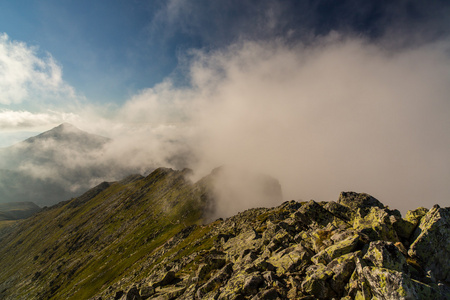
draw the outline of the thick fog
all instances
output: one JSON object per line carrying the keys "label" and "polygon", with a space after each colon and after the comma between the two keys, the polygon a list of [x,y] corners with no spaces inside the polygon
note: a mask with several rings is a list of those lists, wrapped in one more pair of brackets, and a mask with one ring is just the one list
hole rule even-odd
{"label": "thick fog", "polygon": [[[336,200],[340,192],[349,190],[370,193],[386,204],[403,212],[421,206],[450,205],[450,100],[450,61],[447,43],[437,43],[390,52],[361,38],[352,38],[332,34],[308,45],[299,44],[287,45],[282,42],[240,42],[220,51],[191,53],[187,75],[191,82],[188,88],[175,88],[169,79],[154,88],[145,90],[128,101],[116,114],[112,124],[103,129],[104,134],[113,134],[117,145],[107,155],[120,155],[122,162],[137,165],[160,165],[194,168],[197,180],[219,165],[233,165],[271,175],[280,181],[285,200],[295,199]],[[91,128],[99,133],[109,121],[104,119]]]}

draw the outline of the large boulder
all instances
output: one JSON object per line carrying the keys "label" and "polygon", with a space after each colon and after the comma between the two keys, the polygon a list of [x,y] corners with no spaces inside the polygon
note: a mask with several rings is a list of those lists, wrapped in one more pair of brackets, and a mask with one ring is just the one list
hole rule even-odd
{"label": "large boulder", "polygon": [[408,252],[410,256],[419,260],[422,264],[424,268],[432,278],[450,283],[450,226],[450,208],[441,208],[436,205],[424,216],[423,216],[417,229],[415,230],[413,238],[415,238]]}
{"label": "large boulder", "polygon": [[342,192],[339,197],[338,203],[347,207],[354,211],[360,210],[361,217],[363,217],[370,211],[372,207],[377,207],[382,209],[386,207],[379,201],[375,198],[369,195],[364,193],[348,192]]}
{"label": "large boulder", "polygon": [[372,262],[373,265],[377,267],[408,273],[408,266],[405,257],[393,243],[385,241],[376,241],[370,243],[369,249],[363,258]]}

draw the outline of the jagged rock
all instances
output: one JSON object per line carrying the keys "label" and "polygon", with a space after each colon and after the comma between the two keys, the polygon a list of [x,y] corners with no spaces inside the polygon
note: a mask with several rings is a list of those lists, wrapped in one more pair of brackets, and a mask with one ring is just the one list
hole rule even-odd
{"label": "jagged rock", "polygon": [[355,250],[359,240],[359,236],[360,235],[356,234],[331,246],[323,250],[311,258],[312,261],[317,264],[319,263],[323,263],[325,264],[336,258],[351,252]]}
{"label": "jagged rock", "polygon": [[352,212],[350,208],[346,206],[336,202],[332,201],[330,201],[323,207],[332,213],[335,216],[343,220],[347,221],[347,222],[351,220],[351,218]]}
{"label": "jagged rock", "polygon": [[260,293],[252,298],[252,300],[277,300],[281,299],[280,296],[275,288],[270,288],[272,289],[265,290]]}
{"label": "jagged rock", "polygon": [[320,299],[330,299],[336,297],[336,293],[332,290],[328,280],[333,277],[333,271],[329,269],[323,264],[316,264],[308,267],[305,280],[302,283],[301,288],[306,294],[310,294]]}
{"label": "jagged rock", "polygon": [[250,229],[246,231],[233,238],[230,238],[223,246],[224,250],[227,254],[228,259],[232,260],[236,260],[240,256],[243,251],[248,250],[252,250],[258,248],[262,245],[262,240],[260,235],[253,229]]}
{"label": "jagged rock", "polygon": [[359,232],[363,233],[370,237],[371,240],[385,240],[398,243],[399,239],[394,227],[391,222],[390,216],[390,212],[386,209],[381,208],[377,206],[373,206],[369,208],[369,207],[358,208],[354,220],[353,224],[353,228]]}
{"label": "jagged rock", "polygon": [[408,273],[408,268],[405,256],[398,249],[393,243],[384,241],[376,241],[370,243],[369,249],[363,258],[372,262],[375,267],[384,268],[401,272]]}
{"label": "jagged rock", "polygon": [[304,224],[308,224],[311,226],[317,226],[315,225],[325,226],[334,220],[334,216],[329,211],[324,208],[319,204],[313,200],[310,201],[301,206],[292,216],[299,221]]}
{"label": "jagged rock", "polygon": [[138,287],[132,286],[134,287],[130,288],[128,292],[124,295],[123,295],[121,299],[126,300],[140,300],[142,299],[137,288]]}
{"label": "jagged rock", "polygon": [[419,259],[423,264],[424,268],[432,278],[450,283],[450,243],[447,241],[450,241],[450,208],[440,208],[439,206],[435,206],[423,216],[418,227],[414,233],[415,240],[412,244],[408,253],[411,257]]}
{"label": "jagged rock", "polygon": [[245,279],[242,291],[244,295],[250,296],[251,295],[255,295],[258,291],[258,290],[264,282],[263,278],[259,273],[255,273],[250,275]]}
{"label": "jagged rock", "polygon": [[293,271],[303,266],[310,264],[310,259],[312,256],[313,252],[301,244],[298,245],[291,247],[277,253],[273,256],[268,259],[267,262],[273,265],[276,269],[278,275],[283,274],[287,272]]}
{"label": "jagged rock", "polygon": [[154,288],[167,285],[169,284],[176,278],[175,273],[174,271],[169,271],[164,274],[157,280],[152,284],[153,289]]}
{"label": "jagged rock", "polygon": [[346,283],[348,282],[356,267],[356,259],[361,255],[359,250],[359,252],[355,252],[344,255],[334,259],[327,265],[327,269],[331,270],[333,273],[332,280],[331,278],[330,283],[331,287],[338,296],[343,296]]}
{"label": "jagged rock", "polygon": [[234,264],[230,263],[226,265],[219,271],[219,272],[198,289],[196,294],[197,298],[202,299],[203,296],[212,291],[227,281],[232,273],[233,273],[233,265]]}
{"label": "jagged rock", "polygon": [[215,256],[211,257],[207,257],[207,263],[200,264],[197,271],[196,276],[199,280],[203,280],[212,270],[220,269],[221,268],[226,264],[226,260],[223,258]]}
{"label": "jagged rock", "polygon": [[186,289],[186,287],[169,286],[162,288],[158,289],[156,294],[151,298],[154,300],[167,300],[176,299],[184,293]]}
{"label": "jagged rock", "polygon": [[342,192],[339,197],[338,203],[345,206],[349,208],[355,213],[358,209],[360,212],[360,216],[363,217],[370,211],[372,207],[377,207],[381,209],[386,208],[383,204],[375,198],[369,195],[364,193],[346,192]]}
{"label": "jagged rock", "polygon": [[417,299],[415,296],[415,291],[411,281],[409,277],[403,273],[393,270],[383,268],[366,266],[362,271],[365,278],[370,288],[372,295],[380,299],[392,300],[397,299]]}
{"label": "jagged rock", "polygon": [[146,299],[150,297],[155,293],[155,289],[153,287],[147,286],[146,287],[142,287],[139,291],[139,293],[142,299]]}
{"label": "jagged rock", "polygon": [[420,222],[423,216],[425,216],[428,212],[429,211],[428,209],[423,207],[416,208],[418,209],[408,211],[405,217],[405,220],[411,223],[415,226],[417,226]]}
{"label": "jagged rock", "polygon": [[218,299],[236,299],[243,298],[243,289],[245,281],[248,275],[244,272],[242,271],[234,272],[231,277],[223,287]]}

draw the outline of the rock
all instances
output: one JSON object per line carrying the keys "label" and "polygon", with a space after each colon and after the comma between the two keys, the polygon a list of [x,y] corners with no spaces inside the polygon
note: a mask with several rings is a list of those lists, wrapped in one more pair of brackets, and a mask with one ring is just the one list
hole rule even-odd
{"label": "rock", "polygon": [[365,234],[372,240],[384,240],[394,242],[394,243],[399,241],[398,236],[391,222],[390,213],[387,209],[383,209],[377,206],[373,206],[369,208],[364,207],[362,208],[358,208],[354,220],[353,224],[353,228],[359,232]]}
{"label": "rock", "polygon": [[156,294],[151,298],[154,299],[163,300],[167,300],[176,299],[184,293],[186,289],[186,287],[168,286],[167,287],[161,288],[157,290],[157,294]]}
{"label": "rock", "polygon": [[369,195],[364,193],[346,192],[342,192],[339,197],[338,203],[349,208],[354,211],[360,210],[361,217],[363,217],[370,211],[372,207],[377,207],[382,209],[386,207],[379,201],[375,198]]}
{"label": "rock", "polygon": [[276,300],[281,299],[276,289],[274,288],[270,288],[272,289],[265,290],[263,291],[259,294],[252,298],[252,300]]}
{"label": "rock", "polygon": [[331,287],[338,296],[344,296],[344,289],[347,282],[348,282],[356,267],[356,258],[360,256],[360,251],[358,251],[341,256],[336,258],[327,265],[327,269],[331,270],[334,273],[330,282]]}
{"label": "rock", "polygon": [[316,264],[308,267],[305,279],[302,283],[301,287],[304,293],[313,295],[319,299],[330,299],[336,297],[336,293],[332,290],[328,280],[334,275],[332,271],[322,264]]}
{"label": "rock", "polygon": [[310,226],[325,226],[331,222],[332,223],[335,218],[329,211],[324,208],[319,204],[313,200],[310,201],[301,206],[296,212],[292,215],[295,219],[304,224],[308,224]]}
{"label": "rock", "polygon": [[133,286],[133,287],[129,289],[129,291],[125,294],[127,295],[122,296],[122,300],[124,298],[126,300],[140,300],[142,299],[137,288],[138,287]]}
{"label": "rock", "polygon": [[255,230],[251,229],[241,233],[237,236],[228,240],[223,246],[224,251],[227,253],[227,257],[231,260],[236,260],[241,255],[243,251],[247,250],[251,250],[259,248],[262,244],[263,241],[260,236]]}
{"label": "rock", "polygon": [[371,292],[373,296],[382,299],[390,300],[405,299],[417,299],[415,296],[416,293],[412,284],[411,280],[404,273],[393,270],[383,268],[367,266],[363,268],[363,274],[370,287]]}
{"label": "rock", "polygon": [[310,260],[316,264],[320,263],[327,264],[332,260],[336,258],[351,252],[355,250],[359,240],[359,236],[360,235],[356,234],[327,248],[315,255]]}
{"label": "rock", "polygon": [[121,299],[124,293],[122,290],[119,290],[115,292],[114,299],[116,300]]}
{"label": "rock", "polygon": [[390,242],[382,241],[376,241],[370,243],[369,249],[363,258],[372,262],[375,267],[384,268],[401,272],[409,273],[408,265],[404,256],[394,244]]}
{"label": "rock", "polygon": [[227,282],[223,287],[220,294],[218,299],[236,299],[236,297],[241,296],[243,299],[243,290],[244,284],[248,275],[244,272],[234,272],[230,278]]}
{"label": "rock", "polygon": [[197,290],[197,297],[201,299],[204,295],[212,291],[222,284],[226,283],[230,276],[233,272],[233,265],[234,264],[230,263],[226,265],[220,270],[220,271]]}
{"label": "rock", "polygon": [[175,276],[175,272],[173,271],[169,271],[164,274],[163,274],[161,278],[153,283],[152,286],[154,288],[167,285],[174,281],[176,277]]}
{"label": "rock", "polygon": [[298,244],[282,251],[277,253],[273,256],[268,259],[267,262],[273,265],[276,269],[278,275],[293,271],[306,265],[310,264],[310,259],[312,256],[312,251],[305,247],[301,244]]}
{"label": "rock", "polygon": [[351,220],[352,211],[349,207],[333,201],[330,201],[323,207],[332,213],[335,216],[339,218],[348,222]]}
{"label": "rock", "polygon": [[250,275],[245,279],[243,289],[243,294],[248,296],[253,295],[255,295],[258,291],[258,290],[264,282],[264,281],[263,277],[259,274],[258,273]]}
{"label": "rock", "polygon": [[408,253],[411,257],[419,259],[422,263],[425,271],[429,272],[431,277],[445,282],[450,283],[450,213],[450,208],[440,208],[439,206],[435,206],[423,216],[418,227],[414,233],[415,240],[410,247]]}
{"label": "rock", "polygon": [[408,211],[406,215],[405,220],[409,222],[415,226],[417,226],[424,215],[425,216],[428,212],[429,211],[428,209],[423,207],[416,208],[418,209]]}
{"label": "rock", "polygon": [[142,287],[139,291],[139,293],[142,299],[146,299],[153,295],[155,293],[155,289],[153,287],[147,286],[146,287]]}
{"label": "rock", "polygon": [[220,269],[221,268],[225,265],[226,261],[226,260],[220,257],[209,257],[206,259],[207,263],[200,264],[197,270],[196,275],[199,279],[199,280],[203,280],[212,270]]}

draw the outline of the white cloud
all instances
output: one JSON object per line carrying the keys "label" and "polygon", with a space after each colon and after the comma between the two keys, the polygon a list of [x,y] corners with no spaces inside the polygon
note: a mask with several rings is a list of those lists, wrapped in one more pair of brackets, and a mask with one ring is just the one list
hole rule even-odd
{"label": "white cloud", "polygon": [[44,58],[37,57],[37,48],[29,46],[25,43],[11,40],[6,33],[0,35],[0,104],[6,105],[22,103],[24,101],[28,101],[68,99],[73,99],[75,95],[74,89],[62,80],[62,72],[61,68],[49,54]]}
{"label": "white cloud", "polygon": [[76,122],[80,119],[78,116],[72,113],[59,112],[55,111],[49,111],[45,113],[35,113],[27,111],[16,111],[4,109],[0,109],[0,131],[16,130],[20,130],[32,128],[34,130],[41,128],[46,128],[58,125],[64,122]]}
{"label": "white cloud", "polygon": [[[128,102],[121,112],[121,119],[147,122],[150,127],[157,127],[152,122],[171,123],[178,129],[176,137],[183,138],[197,158],[190,165],[202,176],[218,165],[228,164],[261,171],[280,179],[286,199],[300,199],[335,200],[341,190],[351,190],[370,193],[385,203],[402,210],[435,204],[449,205],[450,191],[448,184],[450,177],[450,138],[448,134],[450,109],[450,58],[448,54],[448,44],[440,43],[413,48],[390,51],[361,39],[332,35],[307,46],[300,44],[287,46],[282,42],[244,42],[213,53],[198,52],[191,64],[190,73],[193,88],[175,88],[169,84],[145,91]],[[163,134],[140,140],[152,147],[144,157],[165,157],[160,154],[171,150],[169,143],[157,144],[167,136]],[[177,119],[177,108],[183,117]]]}

